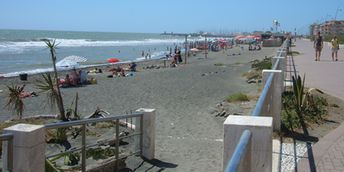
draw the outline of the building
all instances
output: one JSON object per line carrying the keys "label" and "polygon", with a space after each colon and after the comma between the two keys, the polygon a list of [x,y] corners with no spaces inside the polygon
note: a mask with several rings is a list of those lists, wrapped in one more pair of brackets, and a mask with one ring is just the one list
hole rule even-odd
{"label": "building", "polygon": [[320,31],[322,35],[339,35],[344,34],[344,20],[329,20],[331,21],[327,21],[321,24],[312,24],[310,27],[310,31],[311,35],[316,35],[318,31]]}

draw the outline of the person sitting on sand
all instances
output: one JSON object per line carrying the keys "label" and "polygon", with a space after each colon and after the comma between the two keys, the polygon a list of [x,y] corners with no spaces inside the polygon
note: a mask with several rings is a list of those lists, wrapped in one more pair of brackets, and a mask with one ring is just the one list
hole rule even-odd
{"label": "person sitting on sand", "polygon": [[124,77],[126,76],[125,71],[123,68],[120,68],[119,71],[119,76]]}
{"label": "person sitting on sand", "polygon": [[85,71],[81,70],[79,72],[80,83],[83,84],[87,84],[87,73]]}
{"label": "person sitting on sand", "polygon": [[66,74],[65,78],[66,79],[62,80],[61,85],[63,87],[70,87],[71,85],[71,77],[70,79],[69,74]]}
{"label": "person sitting on sand", "polygon": [[261,50],[261,47],[258,43],[257,48],[258,46],[257,50]]}
{"label": "person sitting on sand", "polygon": [[79,74],[76,72],[76,69],[73,69],[70,75],[70,79],[71,77],[70,81],[70,85],[73,86],[77,86],[79,84],[80,78]]}
{"label": "person sitting on sand", "polygon": [[177,62],[176,58],[173,58],[171,63],[170,66],[171,67],[177,67]]}
{"label": "person sitting on sand", "polygon": [[24,92],[24,91],[20,93],[19,97],[21,98],[34,97],[38,96],[37,93],[33,92],[34,91],[30,92]]}
{"label": "person sitting on sand", "polygon": [[94,74],[98,73],[102,73],[102,69],[95,68],[86,72],[89,73],[94,73]]}
{"label": "person sitting on sand", "polygon": [[129,67],[129,71],[134,72],[136,72],[136,68],[137,64],[134,62],[132,62]]}

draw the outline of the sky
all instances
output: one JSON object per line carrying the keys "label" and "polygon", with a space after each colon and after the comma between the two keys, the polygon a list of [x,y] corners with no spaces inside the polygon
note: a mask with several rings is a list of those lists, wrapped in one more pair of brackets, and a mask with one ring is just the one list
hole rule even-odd
{"label": "sky", "polygon": [[281,31],[296,31],[300,33],[307,32],[309,25],[315,22],[321,22],[332,19],[344,19],[344,0],[338,0],[240,0],[0,0],[0,29],[56,30],[81,31],[124,32],[161,33],[165,31],[170,32],[196,32],[200,31],[217,32],[249,32],[257,30],[268,31],[273,25],[273,21],[276,20],[281,24],[277,29]]}

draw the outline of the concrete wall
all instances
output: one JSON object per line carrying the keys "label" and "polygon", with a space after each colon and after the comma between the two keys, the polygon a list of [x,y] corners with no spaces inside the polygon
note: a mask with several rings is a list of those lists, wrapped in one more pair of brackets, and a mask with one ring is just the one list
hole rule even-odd
{"label": "concrete wall", "polygon": [[[234,116],[230,115],[224,123],[224,147],[223,170],[226,167],[228,162],[231,157],[240,138],[243,131],[247,129],[252,132],[251,148],[251,152],[247,152],[249,157],[251,156],[251,167],[239,167],[243,172],[252,171],[262,171],[267,172],[272,170],[272,117],[265,117],[243,116]],[[242,166],[244,163],[241,163]]]}

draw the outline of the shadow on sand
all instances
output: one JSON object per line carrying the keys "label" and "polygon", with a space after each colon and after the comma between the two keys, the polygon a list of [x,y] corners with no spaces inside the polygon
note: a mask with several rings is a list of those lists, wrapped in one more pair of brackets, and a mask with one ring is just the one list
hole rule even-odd
{"label": "shadow on sand", "polygon": [[[179,165],[175,164],[166,162],[156,159],[149,160],[142,157],[142,161],[136,168],[132,169],[126,168],[119,171],[122,172],[127,172],[144,171],[149,171],[154,169],[154,171],[158,171],[159,172],[165,170],[167,168],[175,168]],[[157,167],[158,169],[158,170],[156,169]],[[143,167],[144,166],[146,167]],[[149,166],[151,167],[148,167]],[[146,168],[147,167],[149,168]]]}

